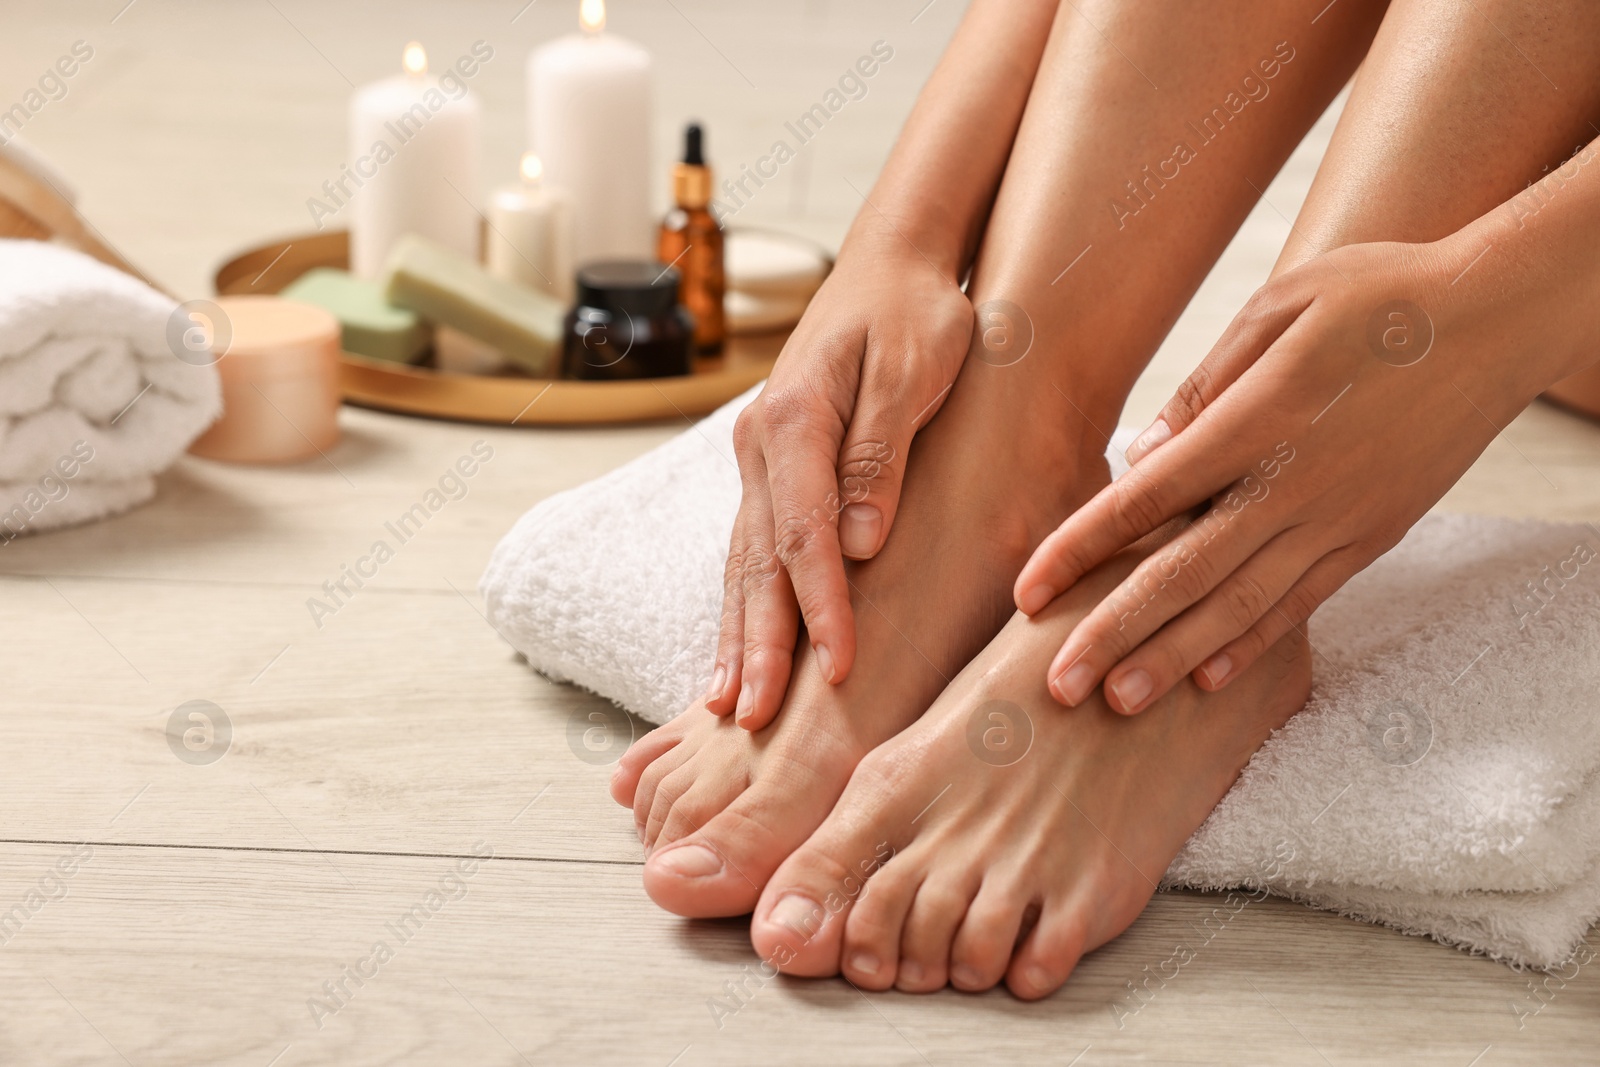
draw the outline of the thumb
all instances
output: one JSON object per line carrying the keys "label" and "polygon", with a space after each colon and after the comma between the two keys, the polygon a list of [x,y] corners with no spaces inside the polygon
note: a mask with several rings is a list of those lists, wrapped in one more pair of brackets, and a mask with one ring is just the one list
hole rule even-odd
{"label": "thumb", "polygon": [[[1125,452],[1128,463],[1134,465],[1188,426],[1251,366],[1310,304],[1315,294],[1314,287],[1271,281],[1256,291],[1230,323],[1212,350],[1176,391],[1150,426],[1139,434]],[[1293,279],[1295,271],[1283,277]]]}

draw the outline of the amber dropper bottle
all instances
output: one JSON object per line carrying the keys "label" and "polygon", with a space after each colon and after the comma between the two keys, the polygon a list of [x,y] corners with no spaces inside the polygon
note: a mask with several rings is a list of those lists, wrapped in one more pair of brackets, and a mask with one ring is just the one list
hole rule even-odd
{"label": "amber dropper bottle", "polygon": [[712,187],[712,174],[704,159],[702,127],[696,123],[686,127],[684,157],[673,169],[672,182],[675,207],[665,216],[659,231],[658,259],[676,268],[681,276],[679,300],[695,319],[693,339],[695,353],[705,356],[722,353],[726,330],[725,310],[724,231],[709,209]]}

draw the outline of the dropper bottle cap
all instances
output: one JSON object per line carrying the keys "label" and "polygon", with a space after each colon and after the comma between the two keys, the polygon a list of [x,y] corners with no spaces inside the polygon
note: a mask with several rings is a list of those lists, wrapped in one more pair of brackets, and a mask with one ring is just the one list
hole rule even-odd
{"label": "dropper bottle cap", "polygon": [[690,123],[685,130],[683,159],[673,168],[673,196],[678,206],[687,209],[705,208],[711,199],[712,179],[711,171],[705,162],[703,148],[703,130],[699,123]]}

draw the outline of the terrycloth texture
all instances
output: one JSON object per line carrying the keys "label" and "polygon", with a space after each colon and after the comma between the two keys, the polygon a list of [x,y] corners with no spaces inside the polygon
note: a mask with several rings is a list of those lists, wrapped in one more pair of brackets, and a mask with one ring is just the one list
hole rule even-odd
{"label": "terrycloth texture", "polygon": [[[1600,532],[1593,528],[1434,514],[1318,611],[1310,631],[1317,651],[1313,694],[1306,707],[1266,744],[1168,871],[1168,886],[1260,886],[1313,904],[1455,943],[1517,963],[1547,966],[1564,961],[1600,912],[1600,701],[1593,693],[1600,669]],[[539,671],[605,695],[652,722],[667,721],[705,690],[715,646],[723,564],[740,491],[730,438],[734,417],[753,391],[657,449],[594,482],[548,499],[523,517],[497,549],[482,582],[491,621]]]}
{"label": "terrycloth texture", "polygon": [[220,391],[215,367],[180,361],[169,347],[166,331],[176,303],[137,280],[78,252],[37,241],[0,240],[0,544],[17,535],[83,522],[128,509],[151,498],[155,489],[154,475],[165,469],[220,412]]}

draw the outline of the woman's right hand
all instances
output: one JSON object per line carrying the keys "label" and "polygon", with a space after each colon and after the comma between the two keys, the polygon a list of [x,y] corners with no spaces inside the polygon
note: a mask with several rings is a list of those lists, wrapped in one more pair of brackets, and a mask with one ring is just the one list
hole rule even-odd
{"label": "woman's right hand", "polygon": [[774,718],[787,688],[802,617],[823,676],[835,685],[849,675],[856,639],[843,558],[866,559],[878,553],[892,527],[911,438],[940,408],[968,351],[974,310],[952,276],[923,255],[899,229],[881,216],[846,240],[837,262],[787,342],[761,394],[740,414],[733,437],[744,489],[725,572],[725,596],[715,669],[705,706],[719,716],[734,712],[739,726],[759,730]]}

